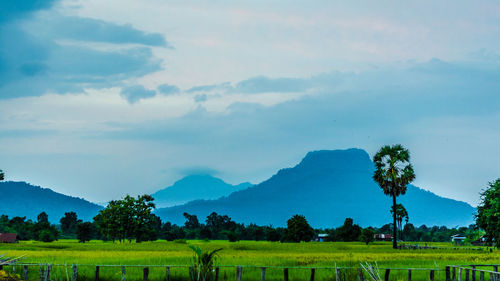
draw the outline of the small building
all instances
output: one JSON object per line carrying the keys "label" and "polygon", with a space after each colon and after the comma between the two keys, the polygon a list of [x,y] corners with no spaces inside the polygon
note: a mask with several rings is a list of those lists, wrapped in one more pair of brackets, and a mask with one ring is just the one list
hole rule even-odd
{"label": "small building", "polygon": [[314,241],[319,242],[325,242],[329,234],[321,233],[322,234],[318,234]]}
{"label": "small building", "polygon": [[17,241],[17,234],[13,233],[0,233],[0,243],[16,243]]}
{"label": "small building", "polygon": [[392,241],[393,237],[393,235],[391,234],[375,234],[374,237],[375,240],[378,241]]}
{"label": "small building", "polygon": [[459,234],[456,234],[451,236],[451,242],[455,244],[455,245],[459,245],[463,244],[466,239],[467,238],[463,235]]}

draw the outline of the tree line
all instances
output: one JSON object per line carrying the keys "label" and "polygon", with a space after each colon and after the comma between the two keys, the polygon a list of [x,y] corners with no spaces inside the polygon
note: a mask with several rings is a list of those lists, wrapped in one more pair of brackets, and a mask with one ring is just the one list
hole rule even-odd
{"label": "tree line", "polygon": [[[287,221],[286,227],[261,226],[253,224],[247,225],[233,221],[229,216],[212,213],[202,221],[194,214],[184,213],[185,221],[184,225],[177,225],[170,222],[162,222],[160,218],[152,213],[154,206],[152,197],[148,195],[135,197],[127,196],[121,200],[111,201],[105,209],[101,210],[92,222],[84,222],[78,218],[76,212],[68,212],[59,220],[59,224],[50,224],[46,213],[42,212],[35,221],[21,217],[10,218],[5,215],[0,216],[0,232],[8,232],[17,233],[19,240],[35,240],[49,242],[63,238],[77,239],[83,243],[92,240],[99,240],[115,242],[131,242],[154,241],[160,239],[171,241],[183,239],[216,240],[228,240],[232,242],[242,240],[295,242],[315,240],[319,233],[327,234],[323,241],[343,241],[347,242],[358,241],[369,243],[374,240],[374,234],[386,234],[392,232],[392,224],[387,224],[381,227],[371,227],[363,228],[354,222],[352,218],[346,218],[344,224],[336,228],[318,229],[313,229],[303,215],[295,215]],[[408,241],[433,242],[449,242],[451,235],[460,234],[472,237],[477,236],[478,231],[474,224],[468,227],[450,228],[443,226],[428,227],[424,225],[417,227],[408,222],[402,229],[402,240]]]}

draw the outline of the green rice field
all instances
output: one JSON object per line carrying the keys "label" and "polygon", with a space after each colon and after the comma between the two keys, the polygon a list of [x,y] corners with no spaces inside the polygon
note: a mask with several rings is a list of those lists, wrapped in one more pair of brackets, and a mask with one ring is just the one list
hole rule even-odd
{"label": "green rice field", "polygon": [[[71,280],[71,265],[78,264],[78,280],[95,280],[95,265],[100,265],[100,280],[122,280],[122,265],[139,265],[134,267],[126,267],[126,280],[143,280],[143,268],[149,267],[149,280],[166,280],[166,265],[170,266],[171,280],[189,280],[188,269],[194,252],[187,245],[196,245],[204,250],[223,249],[218,256],[216,264],[220,267],[219,280],[236,280],[236,266],[242,266],[242,280],[261,280],[261,267],[266,267],[266,280],[284,280],[284,267],[288,268],[289,280],[310,280],[311,268],[316,268],[314,280],[336,280],[336,268],[342,268],[341,275],[349,280],[358,280],[360,264],[367,262],[378,265],[382,278],[386,268],[391,268],[390,280],[407,280],[408,274],[407,268],[412,268],[412,280],[429,280],[429,269],[435,269],[435,280],[445,280],[444,270],[446,265],[489,264],[500,264],[500,251],[496,250],[491,252],[485,248],[481,251],[468,249],[453,249],[451,243],[433,243],[428,245],[450,248],[446,249],[392,250],[390,242],[376,242],[369,245],[359,242],[325,242],[291,243],[244,241],[235,242],[219,241],[161,241],[137,243],[118,243],[95,241],[83,244],[73,240],[60,240],[52,243],[47,243],[32,241],[22,241],[16,244],[0,244],[0,253],[10,257],[22,257],[21,264],[37,264],[29,266],[29,280],[39,280],[41,264],[52,264],[51,280]],[[4,266],[5,271],[23,275],[23,266]]]}

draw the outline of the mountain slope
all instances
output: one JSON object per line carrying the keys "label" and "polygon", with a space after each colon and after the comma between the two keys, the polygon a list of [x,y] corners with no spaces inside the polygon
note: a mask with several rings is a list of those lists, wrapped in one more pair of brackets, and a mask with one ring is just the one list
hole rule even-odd
{"label": "mountain slope", "polygon": [[247,188],[252,185],[249,183],[244,183],[237,185],[232,185],[227,183],[220,179],[207,175],[190,175],[192,176],[187,176],[176,182],[171,186],[158,191],[151,195],[155,198],[155,204],[159,207],[166,207],[180,205],[198,199],[216,199],[228,195],[233,192]]}
{"label": "mountain slope", "polygon": [[[350,149],[346,150],[322,151],[311,152],[295,167],[281,170],[269,179],[259,184],[217,200],[202,200],[190,202],[184,205],[156,210],[161,218],[178,224],[184,223],[183,212],[198,215],[201,220],[214,211],[220,214],[228,214],[234,221],[264,225],[283,226],[291,216],[298,213],[304,215],[314,227],[335,227],[341,225],[346,217],[350,217],[363,226],[379,226],[391,222],[390,212],[391,198],[384,195],[381,189],[372,179],[374,166],[368,154],[361,149]],[[410,222],[414,224],[441,225],[453,226],[471,224],[475,209],[466,203],[441,197],[417,187],[409,185],[407,194],[398,198],[398,202],[402,202],[409,212]]]}
{"label": "mountain slope", "polygon": [[24,182],[0,182],[0,214],[8,215],[9,217],[20,216],[25,216],[29,219],[36,220],[37,215],[44,211],[48,214],[49,220],[53,223],[58,223],[60,218],[63,217],[65,212],[73,211],[77,214],[78,218],[90,222],[102,207],[96,204],[90,202],[83,199],[69,196],[55,192],[50,189],[32,185]]}

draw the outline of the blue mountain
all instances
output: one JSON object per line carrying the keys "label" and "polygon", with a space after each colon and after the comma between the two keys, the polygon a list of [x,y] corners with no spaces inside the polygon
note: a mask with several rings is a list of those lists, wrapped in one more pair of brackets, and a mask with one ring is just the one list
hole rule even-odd
{"label": "blue mountain", "polygon": [[36,220],[38,213],[45,212],[49,215],[49,220],[53,223],[59,223],[60,218],[63,217],[65,212],[73,212],[77,213],[78,218],[87,221],[91,221],[101,208],[103,207],[80,198],[74,197],[55,192],[48,188],[43,188],[29,184],[25,182],[18,182],[9,181],[5,182],[0,182],[0,215],[7,215],[11,218],[15,216],[24,216],[28,219]]}
{"label": "blue mountain", "polygon": [[[212,212],[229,215],[234,221],[262,225],[284,226],[289,218],[295,214],[304,214],[313,227],[335,227],[341,225],[346,217],[351,217],[357,223],[363,226],[380,226],[391,222],[390,209],[392,202],[390,197],[383,194],[382,190],[372,179],[374,165],[367,153],[360,149],[349,149],[345,150],[328,150],[309,152],[299,164],[292,168],[283,169],[266,181],[243,190],[234,192],[227,196],[216,200],[197,200],[178,206],[158,209],[156,213],[164,220],[179,224],[184,223],[183,212],[195,214],[202,220]],[[473,223],[474,208],[467,203],[443,197],[409,184],[406,195],[398,197],[398,203],[402,203],[408,211],[411,223],[418,225],[424,224],[429,225],[464,226]]]}
{"label": "blue mountain", "polygon": [[162,189],[151,195],[155,198],[155,204],[159,207],[166,207],[184,204],[190,201],[201,199],[217,199],[221,197],[226,196],[234,192],[250,187],[252,184],[247,182],[236,185],[232,185],[227,183],[222,180],[209,175],[191,175],[183,178],[174,183],[172,186]]}

